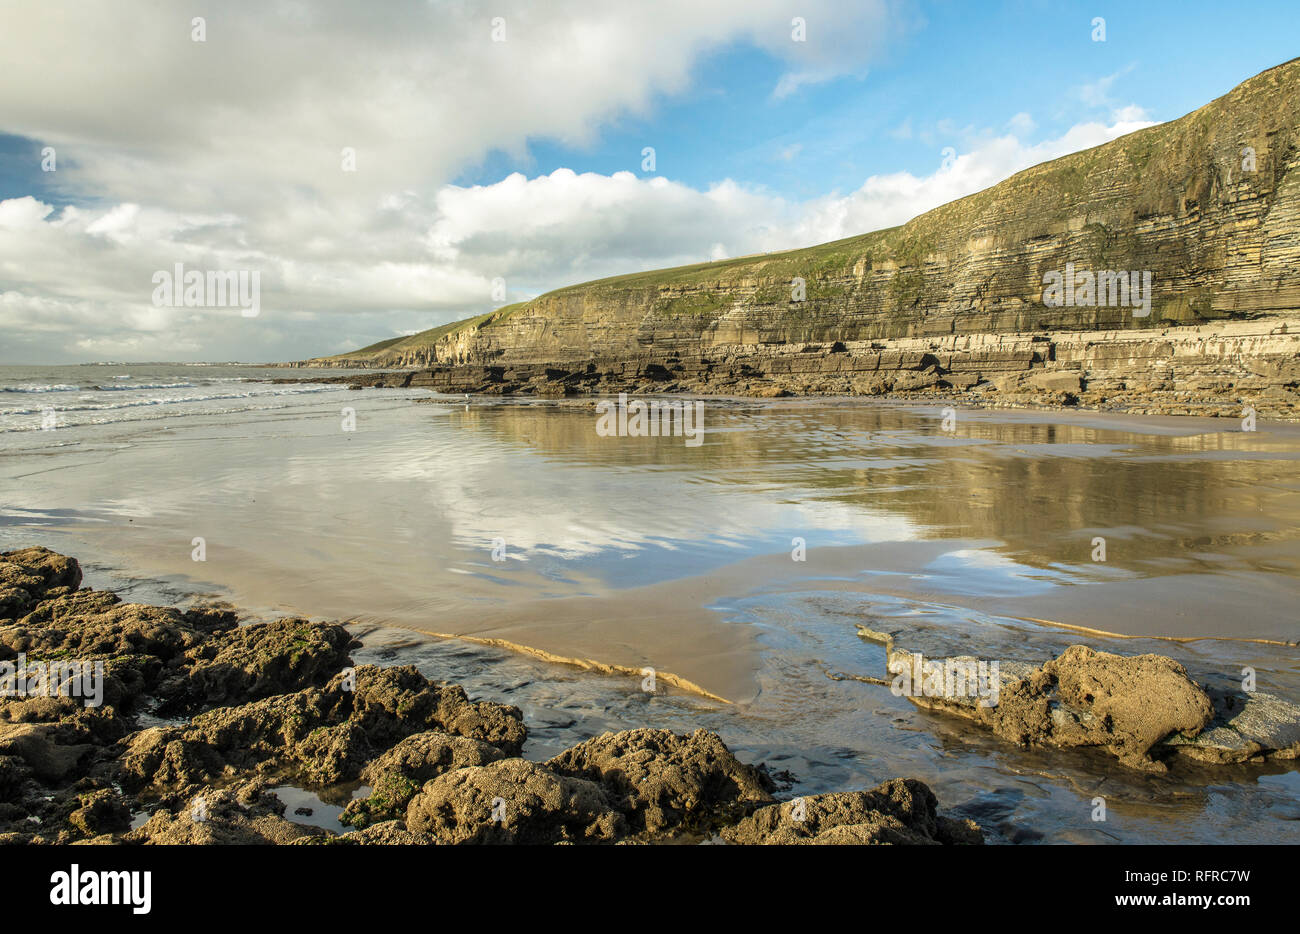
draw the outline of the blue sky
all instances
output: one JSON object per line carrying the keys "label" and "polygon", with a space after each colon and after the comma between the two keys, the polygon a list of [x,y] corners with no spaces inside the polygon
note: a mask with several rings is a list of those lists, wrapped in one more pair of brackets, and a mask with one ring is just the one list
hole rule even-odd
{"label": "blue sky", "polygon": [[[785,0],[548,0],[319,2],[306,6],[272,0],[229,0],[210,12],[198,41],[184,0],[128,0],[109,6],[10,0],[0,39],[0,273],[0,362],[159,359],[284,360],[333,353],[462,318],[557,287],[608,275],[812,244],[890,226],[1036,164],[1187,113],[1300,51],[1295,3],[1253,2],[1246,12],[1207,2],[1096,3]],[[159,307],[151,276],[178,263],[190,268],[257,271],[264,286],[259,317],[241,317],[238,309]],[[807,42],[791,41],[793,16],[806,20]],[[57,152],[57,172],[41,171],[44,146]],[[1105,18],[1105,42],[1093,41],[1093,18]],[[498,14],[507,23],[502,42],[489,34]],[[655,149],[655,171],[641,170],[646,146]],[[339,156],[355,151],[354,172]]]}
{"label": "blue sky", "polygon": [[[1209,102],[1256,73],[1300,55],[1300,6],[1287,2],[1252,4],[1247,18],[1221,3],[1056,3],[1040,2],[979,3],[933,2],[916,5],[916,27],[863,77],[845,76],[777,100],[771,94],[786,66],[774,55],[740,42],[706,56],[692,69],[691,87],[685,93],[658,96],[645,115],[625,114],[603,126],[592,146],[570,146],[544,138],[532,140],[522,158],[495,151],[457,176],[456,184],[489,184],[515,170],[531,176],[567,167],[579,172],[640,171],[642,147],[655,146],[659,173],[699,188],[724,178],[752,181],[786,197],[801,198],[857,188],[868,175],[904,170],[922,174],[940,163],[943,146],[962,147],[966,129],[1000,131],[1017,113],[1029,113],[1040,137],[1056,136],[1087,117],[1103,119],[1118,105],[1136,103],[1157,122],[1174,119]],[[1079,90],[1111,77],[1106,101],[1084,101]],[[1092,41],[1092,17],[1106,18],[1106,42]],[[899,138],[902,127],[912,127],[912,138]],[[792,145],[800,148],[792,158],[781,158]]]}

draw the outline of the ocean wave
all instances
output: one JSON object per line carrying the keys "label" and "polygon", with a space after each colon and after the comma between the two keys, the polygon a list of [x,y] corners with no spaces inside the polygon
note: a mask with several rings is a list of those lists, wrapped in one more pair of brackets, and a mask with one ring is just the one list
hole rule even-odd
{"label": "ocean wave", "polygon": [[79,391],[82,387],[70,384],[38,384],[20,386],[0,387],[0,392],[21,393],[37,393]]}
{"label": "ocean wave", "polygon": [[86,391],[116,392],[183,388],[194,388],[195,384],[187,382],[177,383],[148,383],[134,384],[127,386],[102,386],[96,385],[81,387]]}
{"label": "ocean wave", "polygon": [[196,384],[188,382],[171,382],[169,383],[134,383],[130,385],[102,385],[56,384],[34,384],[0,387],[0,391],[12,393],[39,393],[79,391],[86,392],[128,392],[182,388],[194,388]]}
{"label": "ocean wave", "polygon": [[[58,406],[36,408],[14,409],[0,412],[0,419],[6,420],[10,417],[42,415],[52,408],[56,415],[81,412],[106,412],[137,408],[145,406],[171,405],[186,406],[197,403],[238,399],[254,399],[317,393],[335,388],[326,386],[303,386],[261,391],[254,390],[242,393],[216,393],[190,396],[135,399],[99,404]],[[41,430],[39,425],[0,428],[1,431]],[[96,421],[75,423],[66,427],[73,427],[77,424],[97,424],[114,419],[105,419]]]}

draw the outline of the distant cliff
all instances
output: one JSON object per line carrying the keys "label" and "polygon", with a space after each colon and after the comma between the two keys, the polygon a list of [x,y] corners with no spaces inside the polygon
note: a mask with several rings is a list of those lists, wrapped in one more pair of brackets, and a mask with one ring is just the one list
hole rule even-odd
{"label": "distant cliff", "polygon": [[[655,377],[680,389],[755,392],[879,392],[998,386],[997,380],[1025,369],[1067,370],[1060,391],[1091,390],[1126,391],[1125,375],[1152,391],[1202,393],[1197,398],[1229,400],[1238,379],[1266,380],[1255,388],[1292,392],[1300,313],[1300,58],[1263,72],[1190,115],[1024,171],[995,186],[923,214],[902,226],[809,248],[628,275],[571,286],[472,319],[303,365],[417,368],[467,364],[501,376],[503,366],[548,367],[524,381],[556,383],[586,371],[588,384],[615,385],[620,377]],[[1090,369],[1090,347],[1109,353],[1097,373]],[[767,361],[801,355],[794,367]]]}

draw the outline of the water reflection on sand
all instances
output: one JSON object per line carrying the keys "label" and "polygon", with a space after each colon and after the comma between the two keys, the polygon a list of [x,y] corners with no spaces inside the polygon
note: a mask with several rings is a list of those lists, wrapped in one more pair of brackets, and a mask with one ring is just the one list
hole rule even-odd
{"label": "water reflection on sand", "polygon": [[[1212,774],[1185,767],[1166,777],[1120,776],[1091,754],[1012,750],[845,675],[880,676],[879,650],[857,637],[854,622],[885,621],[939,631],[968,650],[992,657],[1038,659],[1078,640],[1117,651],[1173,653],[1195,672],[1258,668],[1261,687],[1300,698],[1295,649],[1300,573],[1300,431],[1282,425],[1244,434],[1234,422],[959,410],[954,432],[943,431],[940,408],[825,400],[762,403],[708,401],[704,445],[691,448],[679,438],[599,437],[592,401],[411,402],[410,392],[331,390],[277,411],[190,418],[166,425],[87,427],[57,449],[28,438],[0,458],[7,517],[0,539],[8,547],[37,542],[91,558],[91,565],[213,591],[260,612],[293,612],[472,637],[486,644],[432,641],[376,629],[366,651],[390,650],[486,695],[520,704],[535,726],[529,754],[540,756],[606,727],[644,725],[714,727],[747,755],[793,771],[805,792],[843,789],[899,774],[916,774],[1007,839],[1297,839],[1300,791],[1286,767]],[[677,679],[681,689],[653,698],[640,691],[640,670],[648,666]],[[1107,793],[1112,820],[1092,825],[1088,800]],[[357,431],[341,431],[340,409],[356,408]],[[190,561],[193,537],[206,539],[207,562]],[[588,671],[548,663],[545,658],[583,662]],[[1105,539],[1106,561],[1093,561],[1097,538]]]}

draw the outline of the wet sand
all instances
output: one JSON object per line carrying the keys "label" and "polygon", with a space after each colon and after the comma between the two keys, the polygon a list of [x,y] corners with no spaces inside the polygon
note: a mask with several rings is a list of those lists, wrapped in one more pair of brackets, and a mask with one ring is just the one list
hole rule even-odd
{"label": "wet sand", "polygon": [[[331,400],[238,420],[186,420],[161,430],[81,429],[77,445],[17,452],[3,459],[8,500],[25,512],[9,519],[9,544],[31,537],[19,522],[49,533],[64,550],[101,557],[105,563],[225,593],[242,606],[400,626],[528,648],[541,656],[636,674],[649,666],[684,688],[739,703],[754,698],[759,647],[754,632],[715,609],[720,602],[756,594],[831,591],[883,594],[1118,635],[1295,642],[1300,635],[1292,609],[1300,596],[1300,498],[1296,494],[1300,429],[1273,425],[1251,435],[1221,421],[963,410],[955,432],[942,432],[937,409],[846,400],[711,404],[706,445],[693,449],[672,438],[599,438],[589,404],[528,402],[410,405],[410,393],[337,391]],[[358,430],[342,432],[338,414],[344,400],[358,410]],[[191,561],[194,536],[205,538],[206,561]],[[1091,561],[1096,537],[1106,539],[1106,561]],[[792,559],[796,538],[805,542],[803,560]]]}

